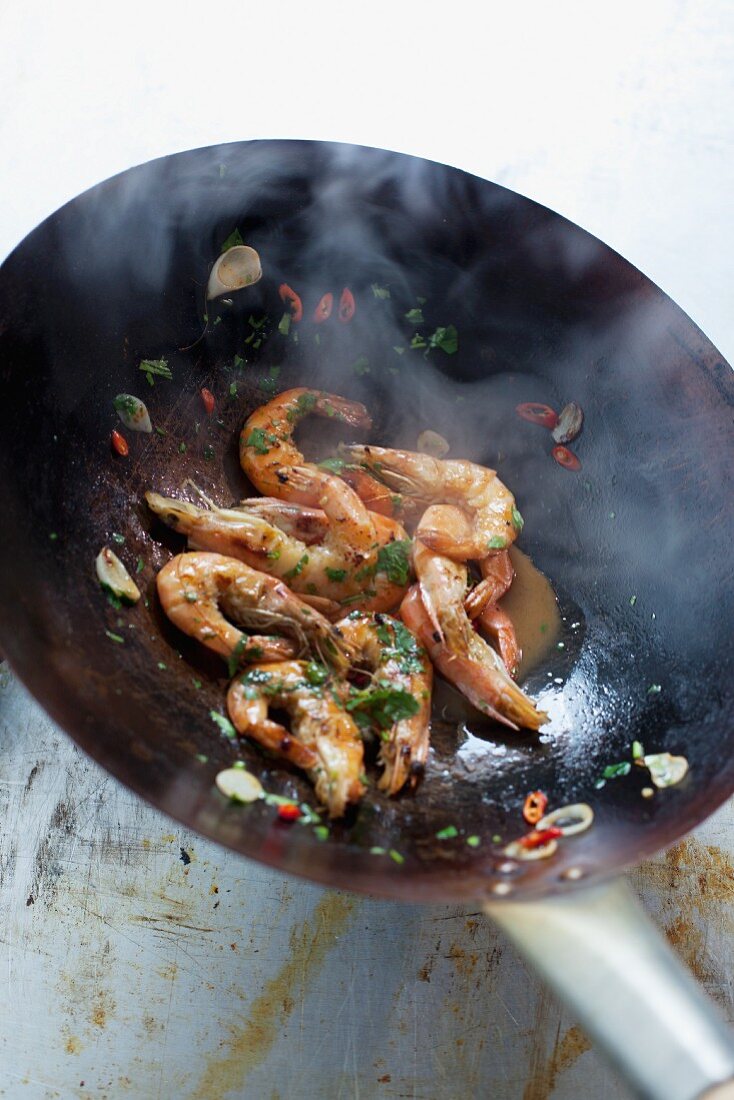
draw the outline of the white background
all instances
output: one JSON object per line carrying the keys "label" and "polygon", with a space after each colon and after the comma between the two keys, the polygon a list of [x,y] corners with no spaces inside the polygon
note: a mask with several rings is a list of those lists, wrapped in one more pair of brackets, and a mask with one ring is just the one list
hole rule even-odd
{"label": "white background", "polygon": [[215,3],[69,0],[62,3],[0,0],[0,255],[4,256],[34,225],[64,201],[110,174],[166,152],[250,137],[310,137],[382,146],[446,161],[507,185],[558,210],[601,237],[650,275],[694,318],[729,360],[734,359],[732,195],[734,191],[734,4],[729,0],[615,0],[614,4],[571,0],[505,3],[374,1],[370,3],[219,0]]}

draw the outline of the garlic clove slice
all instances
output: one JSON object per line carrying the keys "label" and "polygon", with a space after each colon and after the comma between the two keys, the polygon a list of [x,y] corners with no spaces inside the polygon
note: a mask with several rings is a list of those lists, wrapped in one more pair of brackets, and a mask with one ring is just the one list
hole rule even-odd
{"label": "garlic clove slice", "polygon": [[262,270],[259,253],[248,245],[236,245],[221,254],[215,262],[210,273],[207,288],[207,299],[210,300],[234,292],[259,281],[262,276]]}
{"label": "garlic clove slice", "polygon": [[223,795],[233,801],[244,803],[248,803],[256,801],[264,796],[264,790],[258,778],[243,768],[228,768],[218,773],[215,778],[216,785]]}
{"label": "garlic clove slice", "polygon": [[103,547],[95,561],[95,565],[97,576],[101,584],[112,592],[119,599],[123,599],[130,603],[136,603],[141,597],[140,591],[125,567],[120,560],[109,547]]}

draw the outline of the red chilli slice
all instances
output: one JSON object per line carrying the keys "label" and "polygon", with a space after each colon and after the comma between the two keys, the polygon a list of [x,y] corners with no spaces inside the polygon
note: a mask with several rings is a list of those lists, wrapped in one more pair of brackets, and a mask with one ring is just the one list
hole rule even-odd
{"label": "red chilli slice", "polygon": [[348,288],[344,288],[341,295],[338,312],[339,322],[346,323],[351,321],[356,311],[356,305],[354,297],[352,293]]}
{"label": "red chilli slice", "polygon": [[118,430],[112,430],[111,435],[111,446],[117,454],[124,457],[128,455],[129,451],[129,445],[123,435]]}
{"label": "red chilli slice", "polygon": [[556,426],[559,418],[555,411],[550,407],[544,404],[528,402],[520,404],[515,409],[516,414],[521,418],[532,423],[538,424],[551,430]]}
{"label": "red chilli slice", "polygon": [[213,413],[215,406],[215,398],[212,392],[207,388],[201,388],[200,395],[206,411],[207,415],[211,415]]}
{"label": "red chilli slice", "polygon": [[313,314],[313,321],[316,323],[322,323],[330,317],[333,309],[334,295],[328,291],[322,297],[316,307]]}
{"label": "red chilli slice", "polygon": [[541,847],[553,840],[557,839],[563,836],[563,831],[559,828],[553,826],[543,830],[534,830],[519,839],[518,843],[524,848],[531,850]]}
{"label": "red chilli slice", "polygon": [[555,445],[550,453],[556,462],[565,469],[575,472],[581,470],[581,465],[580,461],[574,453],[566,447],[562,445]]}
{"label": "red chilli slice", "polygon": [[279,295],[284,304],[289,307],[292,322],[297,322],[301,321],[303,316],[303,308],[300,296],[287,284],[284,283],[279,286]]}
{"label": "red chilli slice", "polygon": [[537,824],[543,817],[548,803],[548,797],[540,790],[529,793],[525,800],[522,813],[525,820],[528,824],[533,825]]}
{"label": "red chilli slice", "polygon": [[302,816],[302,812],[297,804],[293,803],[289,803],[287,804],[280,804],[278,807],[278,817],[282,820],[291,822],[297,820]]}

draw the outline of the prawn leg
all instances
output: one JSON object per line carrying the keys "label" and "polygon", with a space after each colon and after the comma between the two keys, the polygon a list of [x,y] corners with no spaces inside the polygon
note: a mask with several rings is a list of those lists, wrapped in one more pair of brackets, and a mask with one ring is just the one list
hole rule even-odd
{"label": "prawn leg", "polygon": [[165,613],[179,629],[227,659],[247,651],[246,628],[283,636],[291,655],[310,651],[319,655],[327,665],[343,670],[349,666],[352,654],[337,628],[318,612],[305,604],[281,582],[248,566],[242,562],[219,554],[200,551],[180,554],[169,561],[158,574],[156,580],[159,597]]}

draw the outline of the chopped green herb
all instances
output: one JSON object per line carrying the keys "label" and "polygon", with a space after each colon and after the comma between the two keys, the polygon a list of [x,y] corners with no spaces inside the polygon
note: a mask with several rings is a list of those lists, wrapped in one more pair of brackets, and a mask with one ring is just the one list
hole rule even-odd
{"label": "chopped green herb", "polygon": [[121,534],[117,533],[112,533],[111,537],[112,541],[119,545],[123,545],[125,541],[125,537]]}
{"label": "chopped green herb", "polygon": [[326,458],[318,463],[319,468],[324,469],[335,474],[339,474],[349,465],[342,459],[334,457],[332,458]]}
{"label": "chopped green herb", "polygon": [[622,761],[622,762],[606,766],[601,774],[604,779],[610,779],[625,776],[631,771],[631,765],[629,761]]}
{"label": "chopped green herb", "polygon": [[595,781],[594,785],[595,789],[599,790],[606,786],[606,780],[602,778]]}
{"label": "chopped green herb", "polygon": [[471,847],[476,848],[480,846],[481,842],[481,838],[477,835],[471,835],[466,838],[466,844]]}
{"label": "chopped green herb", "polygon": [[269,560],[276,561],[281,557],[281,551],[279,548],[266,552],[266,556]]}
{"label": "chopped green herb", "polygon": [[309,555],[304,553],[295,566],[288,570],[283,574],[283,578],[290,580],[300,575],[309,561]]}
{"label": "chopped green herb", "polygon": [[281,369],[279,366],[270,366],[269,376],[260,378],[258,382],[258,387],[261,391],[271,395],[275,394],[278,389],[278,379]]}
{"label": "chopped green herb", "polygon": [[224,715],[214,710],[210,710],[209,714],[211,718],[217,725],[222,733],[228,738],[232,740],[237,736],[235,728],[229,719]]}
{"label": "chopped green herb", "polygon": [[265,324],[267,320],[267,316],[263,315],[258,321],[251,315],[250,316],[248,322],[251,327],[256,331],[261,330]]}
{"label": "chopped green herb", "polygon": [[641,759],[645,755],[643,745],[638,741],[636,740],[632,742],[631,751],[632,759],[635,760]]}
{"label": "chopped green herb", "polygon": [[394,849],[390,849],[388,853],[389,856],[395,863],[399,865],[403,864],[405,860],[404,856]]}
{"label": "chopped green herb", "polygon": [[372,291],[375,298],[381,300],[389,299],[391,297],[391,293],[388,287],[383,287],[374,282],[371,286]]}
{"label": "chopped green herb", "polygon": [[458,836],[458,830],[454,825],[450,825],[436,832],[436,839],[443,840],[454,838]]}
{"label": "chopped green herb", "polygon": [[136,569],[135,571],[137,575],[142,572],[144,567],[144,561],[142,557],[138,557],[136,564]]}
{"label": "chopped green herb", "polygon": [[513,505],[512,512],[512,521],[515,528],[518,532],[522,531],[524,524],[524,520],[521,514],[517,508]]}
{"label": "chopped green herb", "polygon": [[420,333],[416,333],[412,338],[409,346],[413,349],[420,349],[425,348],[428,346],[426,341]]}
{"label": "chopped green herb", "polygon": [[235,228],[226,239],[221,246],[221,254],[236,246],[245,244],[238,228]]}
{"label": "chopped green herb", "polygon": [[656,695],[661,693],[662,689],[661,684],[653,683],[648,687],[647,692],[648,695]]}
{"label": "chopped green herb", "polygon": [[187,450],[187,446],[185,442],[180,442],[179,445],[178,449],[179,453],[184,454]]}
{"label": "chopped green herb", "polygon": [[173,374],[169,367],[166,359],[152,360],[143,359],[139,365],[139,369],[148,375],[157,375],[169,380],[173,380]]}
{"label": "chopped green herb", "polygon": [[405,353],[406,348],[401,346],[393,346],[393,351],[397,354],[401,356]]}
{"label": "chopped green herb", "polygon": [[438,327],[428,339],[428,344],[430,349],[439,348],[449,355],[456,353],[458,349],[458,334],[454,325],[444,326]]}
{"label": "chopped green herb", "polygon": [[58,538],[58,534],[55,532],[50,532],[49,535],[49,540],[52,541],[56,541]]}
{"label": "chopped green herb", "polygon": [[505,549],[507,545],[506,539],[500,536],[494,536],[487,542],[487,549],[491,550],[496,549],[496,550]]}
{"label": "chopped green herb", "polygon": [[163,437],[167,436],[167,431],[164,429],[158,426],[155,427],[155,432],[159,435]]}
{"label": "chopped green herb", "polygon": [[629,600],[630,607],[634,607],[637,601],[637,597],[636,595],[632,595]]}
{"label": "chopped green herb", "polygon": [[406,320],[412,324],[417,325],[424,323],[424,316],[421,308],[413,308],[404,315]]}
{"label": "chopped green herb", "polygon": [[236,398],[238,393],[237,386],[236,382],[231,382],[229,389],[229,397]]}
{"label": "chopped green herb", "polygon": [[215,327],[219,324],[220,324],[222,319],[221,316],[217,316],[214,321],[213,323],[213,327]]}
{"label": "chopped green herb", "polygon": [[209,460],[214,459],[215,455],[214,448],[208,444],[203,447],[203,455],[204,459]]}
{"label": "chopped green herb", "polygon": [[548,624],[546,623],[541,623],[539,627],[540,633],[543,634],[547,632],[548,628]]}
{"label": "chopped green herb", "polygon": [[260,428],[254,428],[251,432],[247,440],[245,445],[254,447],[256,453],[260,455],[264,455],[269,453],[268,442],[277,442],[276,438],[269,433]]}
{"label": "chopped green herb", "polygon": [[196,760],[201,763],[207,763],[209,759],[207,755],[198,753],[194,756]]}
{"label": "chopped green herb", "polygon": [[240,770],[246,770],[246,766],[243,760],[236,760],[231,765],[233,769]]}
{"label": "chopped green herb", "polygon": [[315,661],[309,661],[305,670],[306,681],[313,686],[319,686],[326,682],[329,676],[329,672],[327,668],[319,662]]}
{"label": "chopped green herb", "polygon": [[386,854],[386,849],[382,847],[378,846],[374,846],[369,849],[370,854],[377,855],[382,855]]}
{"label": "chopped green herb", "polygon": [[395,688],[387,681],[381,680],[375,685],[363,690],[352,689],[352,694],[345,707],[353,716],[358,725],[363,729],[375,726],[382,731],[388,730],[397,722],[418,713],[419,705],[413,695],[403,689]]}
{"label": "chopped green herb", "polygon": [[502,837],[498,834],[494,834],[491,839],[492,839],[492,843],[497,844],[501,843],[502,839]]}
{"label": "chopped green herb", "polygon": [[228,674],[231,679],[236,673],[239,666],[241,656],[246,648],[248,641],[248,637],[243,634],[234,647],[228,659]]}
{"label": "chopped green herb", "polygon": [[328,827],[322,824],[320,824],[315,826],[313,831],[316,836],[320,841],[324,841],[328,839],[329,835],[329,831]]}
{"label": "chopped green herb", "polygon": [[117,610],[121,609],[123,605],[122,601],[108,585],[102,584],[102,589],[106,592],[107,599],[111,606]]}
{"label": "chopped green herb", "polygon": [[284,313],[278,325],[278,332],[282,335],[287,336],[289,333],[291,325],[291,313]]}
{"label": "chopped green herb", "polygon": [[197,690],[201,689],[202,685],[202,681],[196,678],[192,678],[192,682],[194,686]]}
{"label": "chopped green herb", "polygon": [[158,669],[161,670],[166,670],[167,666],[165,662],[159,661],[157,664]]}
{"label": "chopped green herb", "polygon": [[290,423],[294,423],[304,416],[311,412],[317,403],[317,396],[313,393],[307,392],[300,395],[297,399],[294,408],[288,411],[287,418]]}
{"label": "chopped green herb", "polygon": [[366,356],[360,356],[351,366],[352,371],[359,376],[362,376],[370,372],[369,362]]}
{"label": "chopped green herb", "polygon": [[410,553],[413,541],[409,540],[396,540],[382,546],[377,555],[376,572],[385,573],[391,583],[401,586],[407,585],[410,575]]}
{"label": "chopped green herb", "polygon": [[245,360],[236,353],[234,356],[233,364],[235,368],[241,368],[244,364]]}
{"label": "chopped green herb", "polygon": [[112,632],[106,629],[105,632],[106,636],[112,641],[118,644],[124,644],[124,638],[118,634]]}
{"label": "chopped green herb", "polygon": [[347,578],[347,571],[344,569],[334,569],[326,566],[325,571],[326,576],[329,580],[335,583],[341,583]]}

